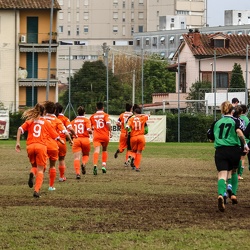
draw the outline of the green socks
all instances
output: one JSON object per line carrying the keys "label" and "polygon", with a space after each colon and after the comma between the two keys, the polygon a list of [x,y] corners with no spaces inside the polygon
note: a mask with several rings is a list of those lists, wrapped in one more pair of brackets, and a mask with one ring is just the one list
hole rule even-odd
{"label": "green socks", "polygon": [[237,173],[233,173],[232,176],[232,192],[235,196],[237,194],[238,186],[238,174]]}
{"label": "green socks", "polygon": [[222,195],[223,196],[226,191],[226,181],[224,179],[220,179],[219,181],[218,179],[218,195]]}

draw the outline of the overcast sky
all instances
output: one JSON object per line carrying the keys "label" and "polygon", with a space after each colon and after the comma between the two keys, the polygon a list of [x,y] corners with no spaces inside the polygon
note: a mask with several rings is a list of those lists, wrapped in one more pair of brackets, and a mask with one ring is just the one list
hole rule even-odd
{"label": "overcast sky", "polygon": [[207,4],[208,14],[207,21],[210,27],[211,26],[215,26],[224,25],[224,10],[250,10],[250,0],[207,0]]}

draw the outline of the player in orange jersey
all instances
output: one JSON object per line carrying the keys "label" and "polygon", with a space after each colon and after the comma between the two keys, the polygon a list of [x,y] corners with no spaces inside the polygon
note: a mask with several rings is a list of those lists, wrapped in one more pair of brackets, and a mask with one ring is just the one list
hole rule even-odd
{"label": "player in orange jersey", "polygon": [[[60,173],[59,181],[62,182],[66,181],[65,172],[66,171],[65,158],[67,152],[66,137],[65,133],[63,133],[59,131],[60,138],[64,140],[65,144],[58,143],[59,151],[59,175]],[[60,119],[67,130],[74,136],[75,136],[75,134],[74,129],[73,129],[69,119],[62,113],[63,111],[63,106],[59,103],[55,103],[56,109],[56,116]]]}
{"label": "player in orange jersey", "polygon": [[104,106],[102,102],[98,102],[96,107],[97,111],[95,114],[91,115],[90,119],[92,130],[93,128],[93,143],[94,147],[93,162],[94,167],[93,170],[93,174],[97,176],[97,168],[98,160],[100,152],[100,148],[102,145],[102,172],[106,174],[106,164],[108,156],[107,148],[109,143],[109,139],[112,137],[111,130],[111,123],[108,114],[104,112]]}
{"label": "player in orange jersey", "polygon": [[[120,129],[119,147],[118,148],[114,155],[114,158],[117,158],[119,153],[121,153],[126,149],[127,149],[127,132],[125,127],[126,125],[126,123],[129,117],[130,117],[134,114],[130,111],[132,111],[132,105],[127,103],[125,107],[125,112],[121,113],[116,124]],[[126,154],[124,166],[129,166],[127,165],[128,155],[128,150],[126,153]]]}
{"label": "player in orange jersey", "polygon": [[129,132],[130,130],[130,141],[132,153],[133,161],[133,163],[138,173],[140,170],[140,164],[142,156],[142,151],[144,150],[145,146],[145,135],[144,137],[145,132],[145,128],[146,120],[147,122],[149,116],[147,115],[142,115],[141,112],[141,108],[137,107],[134,111],[134,116],[129,119],[126,128]]}
{"label": "player in orange jersey", "polygon": [[[91,123],[90,125],[90,120],[84,116],[85,114],[85,110],[81,105],[77,110],[78,115],[71,123],[77,137],[73,138],[74,143],[72,147],[72,149],[74,157],[74,167],[76,175],[76,179],[80,179],[81,178],[80,173],[80,164],[81,166],[81,170],[83,175],[87,174],[86,173],[86,164],[88,163],[89,159],[90,145],[89,134],[92,134]],[[82,160],[82,165],[81,163]]]}
{"label": "player in orange jersey", "polygon": [[[55,189],[54,184],[56,177],[56,170],[55,166],[59,156],[59,148],[57,143],[48,138],[47,148],[47,152],[49,160],[50,169],[49,170],[49,191],[54,191]],[[45,115],[45,119],[51,122],[52,125],[57,132],[64,133],[68,139],[70,144],[71,144],[72,146],[73,142],[67,130],[62,123],[61,120],[58,119],[55,114],[55,105],[54,103],[50,101],[46,101],[45,103],[44,101]]]}
{"label": "player in orange jersey", "polygon": [[[59,134],[55,130],[52,126],[50,122],[49,122],[41,116],[43,108],[40,104],[36,104],[34,108],[24,111],[22,118],[25,118],[27,120],[18,128],[17,135],[16,144],[15,148],[17,152],[21,151],[20,143],[20,139],[21,135],[26,131],[28,131],[28,135],[26,143],[26,147],[28,155],[32,168],[37,168],[36,174],[36,178],[33,195],[36,199],[40,197],[40,190],[42,186],[44,176],[44,172],[46,167],[47,155],[47,140],[48,136],[53,140],[60,140]],[[34,172],[30,172],[30,175],[28,183],[31,188],[33,187]],[[61,143],[65,143],[62,140]]]}

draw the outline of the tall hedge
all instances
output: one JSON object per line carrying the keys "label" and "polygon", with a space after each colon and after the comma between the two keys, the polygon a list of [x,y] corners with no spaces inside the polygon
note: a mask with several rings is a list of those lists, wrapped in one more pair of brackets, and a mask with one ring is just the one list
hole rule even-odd
{"label": "tall hedge", "polygon": [[[214,119],[213,116],[207,116],[203,114],[188,114],[184,113],[186,114],[180,114],[180,142],[204,142],[208,141],[207,138],[206,133],[208,129],[212,123]],[[167,117],[167,129],[166,142],[177,142],[178,140],[178,114],[168,114]]]}

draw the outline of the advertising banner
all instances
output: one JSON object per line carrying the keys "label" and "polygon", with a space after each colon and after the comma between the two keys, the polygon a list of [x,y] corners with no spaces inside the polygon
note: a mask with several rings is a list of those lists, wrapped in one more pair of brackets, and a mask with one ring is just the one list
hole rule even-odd
{"label": "advertising banner", "polygon": [[[146,141],[147,142],[165,142],[166,140],[166,116],[164,115],[152,115],[148,118],[150,119],[147,121],[149,131],[147,135],[145,135]],[[119,141],[120,131],[119,127],[117,127],[116,123],[119,117],[120,116],[116,116],[110,115],[110,118],[112,126],[112,137],[110,141],[113,142],[117,142]]]}
{"label": "advertising banner", "polygon": [[9,111],[6,109],[0,109],[0,139],[9,139]]}

